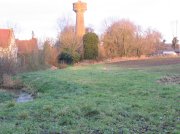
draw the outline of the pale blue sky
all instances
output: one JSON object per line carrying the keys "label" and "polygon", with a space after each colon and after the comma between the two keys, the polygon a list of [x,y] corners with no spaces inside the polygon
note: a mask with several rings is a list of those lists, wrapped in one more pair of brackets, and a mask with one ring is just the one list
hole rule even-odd
{"label": "pale blue sky", "polygon": [[[177,21],[177,34],[179,37],[180,31],[180,0],[81,0],[88,3],[88,9],[85,14],[85,26],[92,26],[99,35],[103,31],[104,27],[104,20],[109,18],[113,18],[120,19],[124,18],[128,19],[132,21],[136,24],[140,25],[144,28],[150,27],[159,30],[167,41],[170,42],[173,35],[176,35],[176,19]],[[57,19],[62,16],[70,16],[75,23],[75,14],[72,10],[72,3],[78,0],[0,0],[0,28],[6,27],[8,25],[12,25],[16,24],[17,29],[15,37],[20,38],[31,38],[31,31],[34,30],[36,36],[39,38],[51,37],[56,38],[57,34]]]}

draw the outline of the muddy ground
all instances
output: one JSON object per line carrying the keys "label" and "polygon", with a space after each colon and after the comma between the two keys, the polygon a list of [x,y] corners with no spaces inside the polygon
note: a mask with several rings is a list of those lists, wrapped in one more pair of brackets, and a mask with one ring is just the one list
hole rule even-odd
{"label": "muddy ground", "polygon": [[[112,64],[120,67],[127,68],[134,68],[149,67],[153,67],[167,65],[173,65],[180,64],[180,57],[165,57],[161,58],[157,58],[143,59],[136,60],[122,61],[121,61],[113,63],[110,64]],[[169,75],[165,76],[158,80],[157,82],[163,84],[180,84],[180,76],[178,75]]]}
{"label": "muddy ground", "polygon": [[175,75],[173,76],[165,76],[156,82],[163,84],[180,84],[180,76]]}
{"label": "muddy ground", "polygon": [[180,64],[180,57],[168,57],[164,58],[153,58],[147,59],[137,60],[121,61],[113,63],[110,64],[116,65],[122,67],[136,67],[134,68],[139,67],[151,67],[156,66],[169,65],[176,64]]}

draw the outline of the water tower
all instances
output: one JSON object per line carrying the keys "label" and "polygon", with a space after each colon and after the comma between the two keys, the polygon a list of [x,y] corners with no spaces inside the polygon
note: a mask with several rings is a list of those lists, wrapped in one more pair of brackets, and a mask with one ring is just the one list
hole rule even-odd
{"label": "water tower", "polygon": [[82,38],[85,33],[84,18],[84,13],[87,9],[87,4],[81,1],[81,0],[77,1],[79,2],[73,3],[73,9],[76,14],[76,36]]}

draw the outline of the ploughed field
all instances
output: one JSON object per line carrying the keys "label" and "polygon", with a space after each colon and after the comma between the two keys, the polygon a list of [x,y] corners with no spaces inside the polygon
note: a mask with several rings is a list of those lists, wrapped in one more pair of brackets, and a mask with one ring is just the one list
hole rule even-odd
{"label": "ploughed field", "polygon": [[0,133],[4,134],[9,133],[18,133],[59,134],[74,134],[85,133],[92,134],[133,133],[180,133],[180,58],[176,57],[177,58],[161,58],[144,60],[130,61],[126,61],[109,64],[70,67],[60,70],[51,70],[43,71],[21,74],[15,77],[23,80],[23,81],[35,95],[35,97],[33,101],[22,103],[15,102],[13,94],[4,91],[0,91]]}
{"label": "ploughed field", "polygon": [[162,58],[154,58],[146,59],[138,60],[134,60],[124,61],[112,63],[115,65],[119,65],[121,67],[145,67],[160,66],[167,65],[180,64],[180,57],[166,57]]}

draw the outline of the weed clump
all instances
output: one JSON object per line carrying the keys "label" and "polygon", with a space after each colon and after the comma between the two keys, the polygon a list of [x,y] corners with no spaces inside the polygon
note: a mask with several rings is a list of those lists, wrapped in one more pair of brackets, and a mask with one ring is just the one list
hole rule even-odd
{"label": "weed clump", "polygon": [[19,118],[23,120],[28,118],[29,114],[28,112],[24,111],[25,112],[21,112],[19,115]]}
{"label": "weed clump", "polygon": [[44,111],[51,113],[53,111],[52,106],[53,105],[45,105],[43,108]]}
{"label": "weed clump", "polygon": [[165,76],[156,82],[163,84],[180,84],[180,76],[175,75],[173,76]]}
{"label": "weed clump", "polygon": [[64,116],[60,119],[59,124],[59,125],[64,126],[68,125],[72,125],[74,121],[72,117],[68,116]]}
{"label": "weed clump", "polygon": [[83,113],[85,117],[89,117],[89,118],[98,116],[100,113],[97,109],[92,107],[93,106],[84,106],[81,110]]}
{"label": "weed clump", "polygon": [[13,101],[12,101],[8,103],[7,106],[9,108],[14,107],[15,106],[15,102]]}
{"label": "weed clump", "polygon": [[13,80],[11,75],[5,74],[3,74],[2,81],[2,87],[6,89],[21,89],[23,87],[23,83],[19,80],[18,79],[14,80]]}

